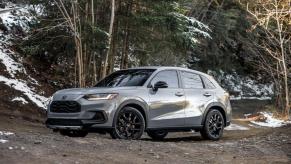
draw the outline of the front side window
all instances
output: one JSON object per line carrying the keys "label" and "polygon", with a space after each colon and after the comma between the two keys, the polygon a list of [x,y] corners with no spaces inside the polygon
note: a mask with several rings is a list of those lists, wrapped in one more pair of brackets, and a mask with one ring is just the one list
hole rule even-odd
{"label": "front side window", "polygon": [[204,88],[203,85],[202,81],[199,75],[198,74],[182,71],[181,74],[182,78],[182,82],[184,86],[185,89],[202,89]]}
{"label": "front side window", "polygon": [[115,72],[106,77],[95,85],[95,87],[115,87],[134,86],[143,86],[144,84],[151,75],[155,70],[156,69],[130,69],[128,70],[123,70]]}
{"label": "front side window", "polygon": [[156,82],[161,81],[163,81],[167,83],[168,84],[168,88],[179,88],[178,80],[178,76],[176,71],[172,70],[165,70],[160,72],[152,79],[151,83],[152,87]]}

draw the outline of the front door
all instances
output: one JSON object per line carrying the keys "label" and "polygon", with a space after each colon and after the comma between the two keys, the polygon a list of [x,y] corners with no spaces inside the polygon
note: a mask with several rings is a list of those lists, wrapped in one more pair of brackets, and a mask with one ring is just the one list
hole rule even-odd
{"label": "front door", "polygon": [[156,76],[152,79],[150,83],[153,87],[156,82],[161,81],[166,82],[169,88],[159,88],[156,92],[151,88],[148,89],[149,97],[149,128],[168,127],[177,127],[184,126],[185,122],[185,115],[184,111],[185,103],[185,94],[183,90],[179,84],[178,75],[176,70],[165,70],[156,74]]}

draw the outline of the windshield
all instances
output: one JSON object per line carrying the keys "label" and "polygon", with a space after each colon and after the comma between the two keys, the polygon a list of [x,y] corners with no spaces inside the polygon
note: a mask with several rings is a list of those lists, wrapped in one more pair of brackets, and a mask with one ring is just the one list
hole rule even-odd
{"label": "windshield", "polygon": [[95,85],[95,87],[114,87],[133,86],[142,86],[147,80],[155,70],[156,69],[132,69],[128,70],[123,70],[115,72],[106,77]]}

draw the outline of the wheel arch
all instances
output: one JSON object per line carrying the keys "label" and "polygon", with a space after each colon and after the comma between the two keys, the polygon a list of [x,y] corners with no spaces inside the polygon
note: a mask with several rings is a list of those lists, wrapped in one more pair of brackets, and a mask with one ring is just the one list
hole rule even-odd
{"label": "wheel arch", "polygon": [[145,128],[147,128],[148,120],[147,122],[148,118],[146,111],[147,111],[146,105],[142,102],[138,100],[126,100],[126,101],[120,104],[115,113],[114,116],[112,124],[112,127],[114,127],[116,120],[117,115],[120,111],[122,109],[125,107],[132,107],[138,110],[143,116],[145,120]]}
{"label": "wheel arch", "polygon": [[202,121],[201,123],[203,126],[207,115],[209,112],[210,111],[213,109],[215,109],[221,112],[223,116],[224,120],[224,126],[227,126],[227,121],[226,110],[225,106],[222,103],[216,102],[212,103],[210,103],[207,107],[203,115]]}

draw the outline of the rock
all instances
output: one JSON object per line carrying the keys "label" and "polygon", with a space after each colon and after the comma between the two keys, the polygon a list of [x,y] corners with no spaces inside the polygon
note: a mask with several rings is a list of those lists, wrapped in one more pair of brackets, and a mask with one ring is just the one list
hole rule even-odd
{"label": "rock", "polygon": [[39,141],[35,141],[34,144],[41,144],[43,142]]}
{"label": "rock", "polygon": [[0,3],[0,8],[4,9],[6,7],[5,3],[1,2],[3,3]]}

